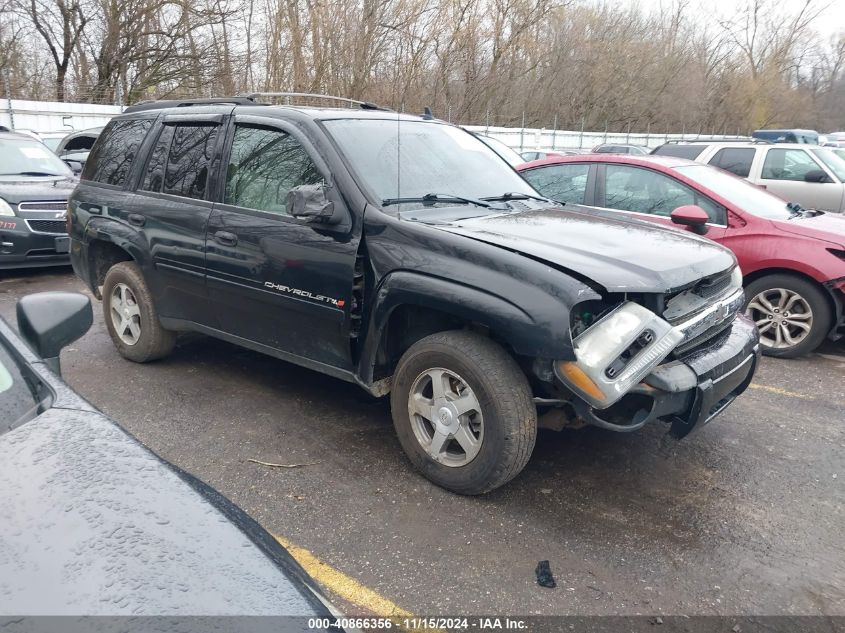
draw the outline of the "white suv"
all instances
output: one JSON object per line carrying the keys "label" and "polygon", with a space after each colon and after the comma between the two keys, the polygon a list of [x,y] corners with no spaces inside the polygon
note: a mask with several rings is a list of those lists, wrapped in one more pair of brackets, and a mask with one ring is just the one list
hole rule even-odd
{"label": "white suv", "polygon": [[745,142],[688,142],[665,144],[655,149],[654,154],[681,157],[716,166],[731,172],[752,182],[791,202],[796,202],[806,208],[837,212],[845,212],[845,161],[833,149],[804,144]]}

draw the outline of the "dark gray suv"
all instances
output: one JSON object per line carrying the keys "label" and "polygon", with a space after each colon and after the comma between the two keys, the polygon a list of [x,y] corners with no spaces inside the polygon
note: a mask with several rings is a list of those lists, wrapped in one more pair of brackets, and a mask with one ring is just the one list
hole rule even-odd
{"label": "dark gray suv", "polygon": [[0,269],[45,266],[69,264],[69,239],[66,228],[67,199],[76,183],[71,169],[42,143],[28,136],[9,132],[0,132]]}

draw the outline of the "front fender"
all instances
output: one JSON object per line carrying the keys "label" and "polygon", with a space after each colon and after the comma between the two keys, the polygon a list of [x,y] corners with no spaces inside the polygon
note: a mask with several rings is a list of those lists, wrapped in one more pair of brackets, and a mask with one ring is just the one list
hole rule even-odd
{"label": "front fender", "polygon": [[367,328],[366,343],[359,361],[359,377],[364,384],[371,384],[378,347],[392,312],[399,306],[408,305],[430,308],[452,315],[464,321],[482,324],[506,340],[517,354],[532,357],[572,359],[573,353],[567,315],[557,314],[558,318],[551,320],[502,297],[481,289],[439,277],[407,271],[396,271],[385,276],[373,295],[373,303]]}

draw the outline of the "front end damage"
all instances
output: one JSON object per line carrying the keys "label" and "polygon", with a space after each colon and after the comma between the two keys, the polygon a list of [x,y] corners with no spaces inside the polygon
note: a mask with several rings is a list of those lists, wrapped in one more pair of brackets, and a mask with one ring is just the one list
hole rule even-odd
{"label": "front end damage", "polygon": [[575,360],[553,361],[553,372],[558,383],[574,396],[560,401],[579,421],[619,432],[634,431],[655,420],[662,420],[670,424],[670,434],[679,439],[714,419],[750,384],[760,355],[759,339],[756,326],[741,313],[744,297],[739,270],[735,268],[655,301],[651,298],[650,309],[630,298],[607,310],[586,325],[580,323],[574,342]]}

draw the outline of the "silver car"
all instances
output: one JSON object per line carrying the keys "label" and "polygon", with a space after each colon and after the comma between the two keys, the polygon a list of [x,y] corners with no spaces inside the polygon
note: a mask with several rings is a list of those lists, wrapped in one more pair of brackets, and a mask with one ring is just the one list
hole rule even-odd
{"label": "silver car", "polygon": [[655,149],[654,154],[680,156],[722,168],[748,180],[788,201],[797,203],[806,208],[840,213],[845,211],[845,160],[835,149],[804,144],[747,142],[704,143],[667,144]]}

